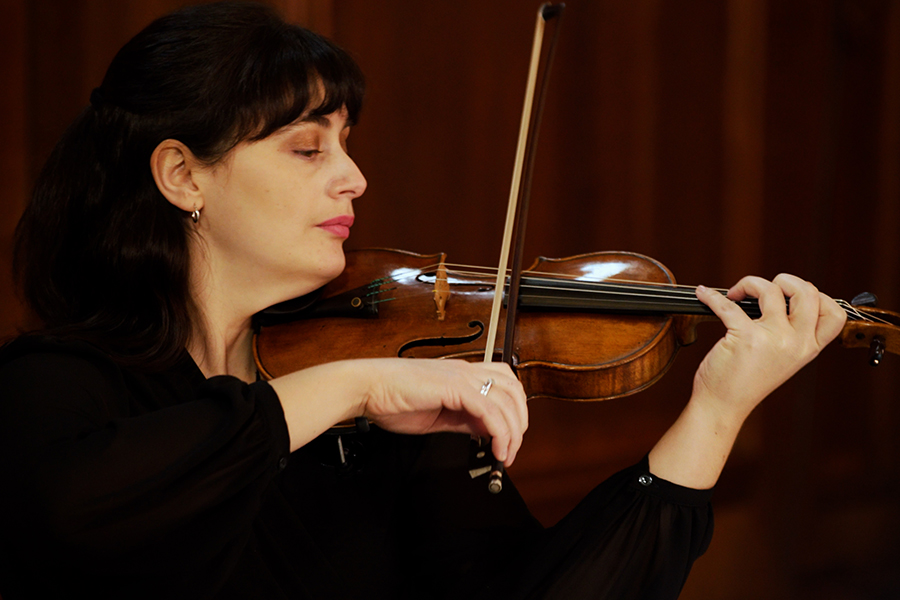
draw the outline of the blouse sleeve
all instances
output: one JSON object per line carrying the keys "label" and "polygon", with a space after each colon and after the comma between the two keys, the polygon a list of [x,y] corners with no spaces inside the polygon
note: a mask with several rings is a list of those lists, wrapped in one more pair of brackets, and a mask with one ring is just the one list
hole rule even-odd
{"label": "blouse sleeve", "polygon": [[554,527],[546,531],[543,539],[534,546],[512,586],[516,591],[508,597],[552,599],[575,598],[615,598],[619,600],[636,600],[650,598],[661,600],[677,598],[696,559],[706,551],[713,533],[713,515],[710,501],[713,490],[689,489],[661,479],[650,472],[646,456],[639,463],[616,474],[598,486],[568,515]]}
{"label": "blouse sleeve", "polygon": [[0,527],[10,562],[32,565],[48,560],[92,572],[93,576],[106,572],[152,579],[154,572],[175,570],[186,573],[199,568],[225,568],[235,559],[270,480],[284,467],[289,450],[288,434],[280,404],[272,387],[262,382],[249,385],[231,377],[215,377],[200,385],[190,401],[138,407],[124,384],[124,375],[114,364],[82,354],[29,353],[0,365],[0,476],[4,482]]}
{"label": "blouse sleeve", "polygon": [[613,598],[617,600],[677,599],[694,561],[707,549],[712,535],[713,519],[710,501],[712,490],[689,489],[658,478],[650,472],[646,456],[635,465],[616,474],[597,486],[580,504],[555,526],[544,530],[531,515],[511,481],[505,482],[503,491],[495,496],[487,491],[487,476],[471,479],[462,465],[447,462],[446,456],[460,456],[460,450],[449,447],[453,439],[432,436],[413,475],[405,513],[413,524],[409,547],[413,549],[409,581],[419,590],[408,597],[527,600],[538,599]]}

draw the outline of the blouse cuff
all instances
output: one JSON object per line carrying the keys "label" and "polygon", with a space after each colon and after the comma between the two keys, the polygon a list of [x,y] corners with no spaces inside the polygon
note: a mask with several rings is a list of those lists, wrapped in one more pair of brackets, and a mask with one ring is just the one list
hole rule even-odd
{"label": "blouse cuff", "polygon": [[707,489],[699,489],[689,488],[666,480],[651,473],[649,466],[649,455],[645,455],[639,462],[628,470],[630,479],[629,485],[634,489],[678,505],[700,507],[704,506],[710,502],[715,487]]}
{"label": "blouse cuff", "polygon": [[250,384],[251,393],[261,417],[268,425],[273,437],[272,442],[274,457],[275,471],[279,472],[285,468],[290,454],[290,439],[283,408],[276,392],[265,380]]}

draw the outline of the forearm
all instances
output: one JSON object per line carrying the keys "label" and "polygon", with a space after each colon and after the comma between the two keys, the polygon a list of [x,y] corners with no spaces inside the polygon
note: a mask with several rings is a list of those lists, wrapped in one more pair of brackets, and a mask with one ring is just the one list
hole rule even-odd
{"label": "forearm", "polygon": [[680,416],[652,449],[649,456],[650,472],[661,478],[683,486],[698,489],[707,489],[715,485],[727,459],[739,431],[747,415],[725,411],[696,391]]}
{"label": "forearm", "polygon": [[[281,400],[289,433],[292,451],[304,445],[336,423],[363,416],[384,429],[398,433],[421,434],[439,431],[455,431],[493,438],[492,447],[497,458],[511,465],[527,425],[526,397],[521,385],[507,365],[500,363],[473,363],[457,360],[375,358],[327,363],[269,381]],[[488,380],[492,386],[484,388]]]}
{"label": "forearm", "polygon": [[290,437],[290,447],[293,452],[336,424],[361,415],[367,387],[358,367],[347,361],[339,361],[302,370],[274,379],[269,382],[278,395],[282,405]]}

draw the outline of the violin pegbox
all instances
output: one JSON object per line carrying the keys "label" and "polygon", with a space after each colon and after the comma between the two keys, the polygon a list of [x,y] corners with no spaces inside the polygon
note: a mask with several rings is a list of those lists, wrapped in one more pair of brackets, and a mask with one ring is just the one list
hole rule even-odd
{"label": "violin pegbox", "polygon": [[900,314],[890,311],[875,308],[877,297],[870,293],[862,293],[857,295],[850,303],[842,300],[837,301],[847,313],[848,321],[839,337],[839,343],[848,348],[869,348],[869,365],[876,366],[881,364],[885,353],[900,354]]}

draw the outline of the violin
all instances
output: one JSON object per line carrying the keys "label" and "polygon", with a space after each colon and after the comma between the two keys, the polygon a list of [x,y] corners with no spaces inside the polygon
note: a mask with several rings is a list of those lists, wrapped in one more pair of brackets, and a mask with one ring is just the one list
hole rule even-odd
{"label": "violin", "polygon": [[[696,324],[716,317],[694,294],[694,287],[677,285],[671,272],[655,259],[629,252],[598,252],[560,259],[539,258],[523,273],[520,285],[511,364],[529,396],[581,401],[610,399],[634,394],[656,383],[670,367],[679,348],[697,339]],[[315,365],[344,359],[382,357],[481,359],[486,347],[486,331],[495,289],[494,276],[490,269],[448,264],[445,254],[423,255],[394,249],[347,251],[347,268],[338,278],[312,294],[268,308],[257,316],[258,331],[252,344],[257,366],[263,378],[272,378]],[[849,317],[837,341],[847,348],[869,348],[869,364],[880,365],[885,353],[900,354],[900,313],[874,308],[872,294],[862,294],[851,302],[837,300]],[[751,318],[761,316],[757,300],[748,298],[737,303]],[[497,326],[505,333],[509,308],[505,300]]]}

